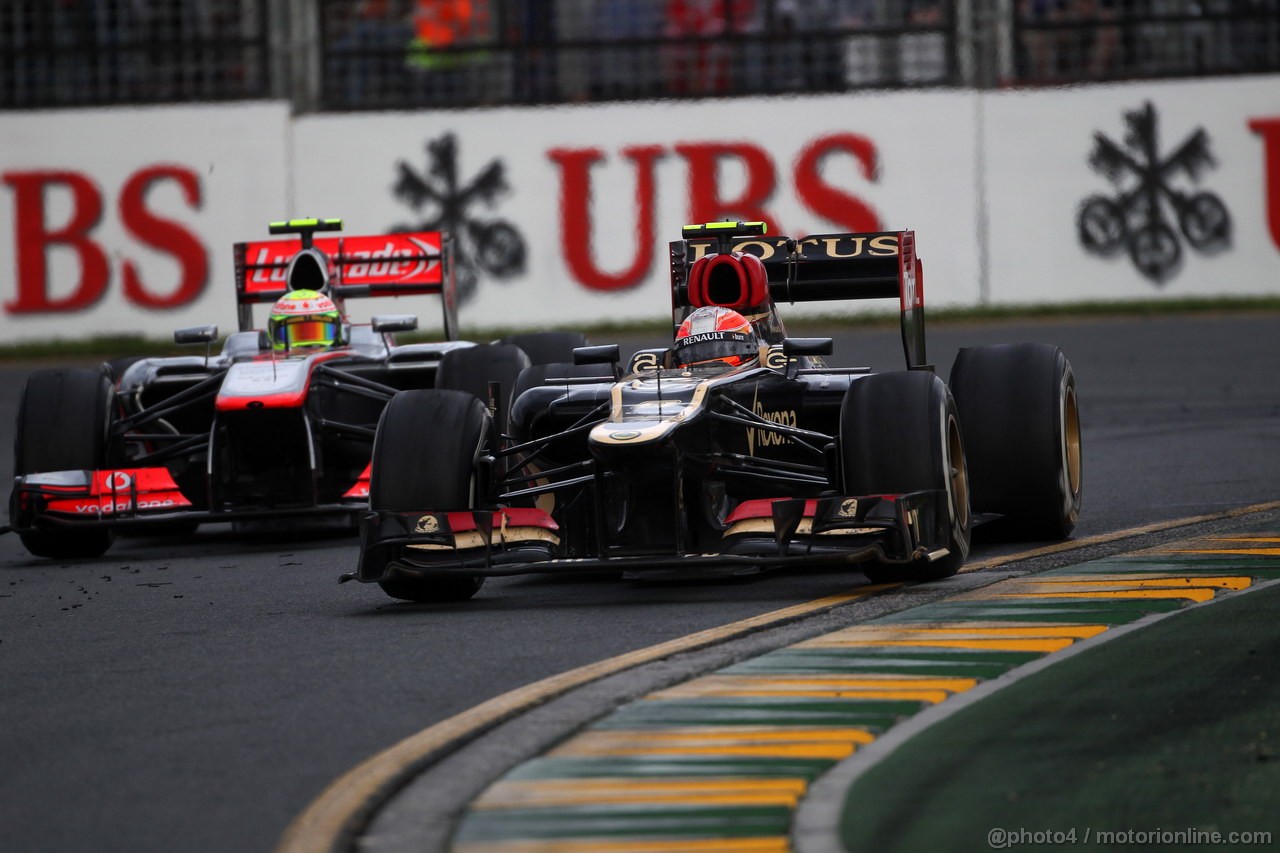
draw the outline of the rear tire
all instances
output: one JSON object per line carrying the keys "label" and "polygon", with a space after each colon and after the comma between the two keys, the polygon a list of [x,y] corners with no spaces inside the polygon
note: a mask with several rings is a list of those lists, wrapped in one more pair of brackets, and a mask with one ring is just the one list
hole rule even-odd
{"label": "rear tire", "polygon": [[[103,370],[81,369],[36,370],[28,379],[19,401],[15,441],[15,474],[26,474],[70,470],[98,470],[105,467],[109,442],[108,434],[114,402],[113,384]],[[19,534],[24,546],[34,555],[56,559],[98,557],[107,551],[114,537],[109,529],[83,530],[33,531]]]}
{"label": "rear tire", "polygon": [[[491,439],[492,420],[485,405],[473,394],[452,390],[415,390],[400,392],[393,397],[381,416],[373,448],[370,484],[370,509],[377,511],[446,511],[467,510],[475,507],[475,461]],[[450,602],[470,599],[483,586],[483,576],[425,577],[402,570],[378,582],[390,597],[417,602]]]}
{"label": "rear tire", "polygon": [[967,465],[955,402],[943,381],[930,372],[910,371],[871,375],[852,382],[841,409],[840,454],[845,495],[898,494],[922,490],[945,490],[949,554],[934,561],[906,564],[870,564],[862,569],[873,582],[941,579],[957,573],[970,548],[970,517]]}
{"label": "rear tire", "polygon": [[1047,344],[1025,343],[961,348],[951,371],[951,384],[967,443],[975,512],[1004,514],[1003,528],[1014,538],[1029,540],[1058,540],[1068,538],[1078,519],[1082,500],[1082,445],[1076,385],[1071,365],[1060,349]]}
{"label": "rear tire", "polygon": [[614,376],[612,365],[605,364],[576,365],[570,362],[554,362],[550,363],[536,363],[520,371],[513,388],[511,402],[512,406],[523,392],[532,388],[553,384],[557,380],[573,378],[595,377],[607,382]]}
{"label": "rear tire", "polygon": [[585,334],[577,332],[539,332],[510,335],[501,339],[499,343],[516,345],[526,352],[532,365],[548,364],[562,362],[572,363],[574,348],[588,345]]}
{"label": "rear tire", "polygon": [[499,343],[452,349],[443,356],[437,369],[434,385],[436,389],[468,392],[487,404],[489,400],[489,381],[499,382],[499,398],[497,402],[497,422],[499,431],[505,434],[512,392],[521,371],[531,365],[528,357],[519,346]]}

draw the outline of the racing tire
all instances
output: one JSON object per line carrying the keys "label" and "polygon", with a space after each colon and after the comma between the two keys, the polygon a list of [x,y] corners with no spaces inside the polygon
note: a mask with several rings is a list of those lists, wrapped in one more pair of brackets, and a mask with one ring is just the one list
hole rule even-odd
{"label": "racing tire", "polygon": [[540,365],[556,363],[573,363],[573,348],[584,346],[588,343],[586,335],[578,332],[540,332],[511,335],[503,338],[498,343],[510,344],[520,347],[528,356],[532,365]]}
{"label": "racing tire", "polygon": [[[492,419],[485,405],[474,395],[460,390],[406,390],[395,395],[383,412],[377,430],[372,456],[369,507],[375,511],[450,511],[474,508],[476,459],[492,439]],[[454,602],[472,598],[485,582],[482,576],[423,577],[402,569],[379,581],[380,587],[392,598],[425,603]]]}
{"label": "racing tire", "polygon": [[1000,525],[1010,538],[1026,540],[1066,540],[1078,520],[1082,501],[1082,445],[1076,383],[1070,362],[1059,348],[1048,344],[1022,343],[961,348],[953,365],[950,380],[967,444],[974,512],[1005,515]]}
{"label": "racing tire", "polygon": [[921,490],[944,490],[946,495],[948,554],[930,562],[918,561],[907,564],[872,563],[859,568],[874,582],[937,580],[956,574],[969,552],[971,521],[966,453],[955,402],[942,379],[927,371],[903,371],[866,376],[853,382],[845,395],[840,416],[840,457],[845,495],[901,494]]}
{"label": "racing tire", "polygon": [[[14,473],[23,474],[69,470],[98,470],[106,467],[111,417],[114,406],[114,385],[104,369],[51,369],[32,372],[25,385],[19,402],[15,439]],[[98,557],[107,551],[113,541],[113,532],[108,529],[21,532],[20,539],[29,552],[37,556],[57,559]]]}
{"label": "racing tire", "polygon": [[611,380],[614,375],[612,365],[605,364],[576,365],[570,362],[552,362],[550,363],[535,363],[521,371],[515,381],[511,397],[512,407],[524,391],[552,383],[564,379],[594,377],[604,381]]}
{"label": "racing tire", "polygon": [[108,375],[117,387],[127,370],[136,362],[143,360],[143,356],[127,356],[111,359],[105,362],[104,361],[105,369],[109,371]]}
{"label": "racing tire", "polygon": [[510,406],[510,396],[520,372],[530,365],[529,356],[519,347],[512,344],[497,343],[450,350],[442,357],[436,373],[434,385],[435,389],[468,392],[486,404],[489,400],[489,381],[499,382],[499,398],[496,402],[495,415],[499,431],[505,433],[507,428],[507,416]]}

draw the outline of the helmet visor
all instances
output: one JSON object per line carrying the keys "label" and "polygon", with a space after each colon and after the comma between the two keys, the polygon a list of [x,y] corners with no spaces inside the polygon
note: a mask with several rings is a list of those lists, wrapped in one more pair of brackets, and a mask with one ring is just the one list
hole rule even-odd
{"label": "helmet visor", "polygon": [[758,345],[752,336],[736,332],[711,332],[707,333],[689,335],[677,342],[674,348],[675,362],[682,366],[717,360],[721,360],[736,366],[758,356]]}
{"label": "helmet visor", "polygon": [[302,317],[287,319],[279,322],[275,330],[276,344],[285,348],[316,346],[330,346],[337,340],[339,332],[339,323],[337,319],[331,318]]}

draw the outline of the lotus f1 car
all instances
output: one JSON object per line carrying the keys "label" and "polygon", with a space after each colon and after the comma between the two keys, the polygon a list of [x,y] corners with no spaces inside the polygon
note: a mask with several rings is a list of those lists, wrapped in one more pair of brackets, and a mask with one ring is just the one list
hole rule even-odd
{"label": "lotus f1 car", "polygon": [[[209,350],[218,333],[214,325],[178,330],[175,342],[205,344],[204,356],[117,359],[97,369],[39,370],[30,375],[19,404],[15,444],[16,478],[10,504],[11,525],[32,554],[58,558],[96,556],[106,551],[116,530],[155,531],[207,522],[324,514],[352,517],[367,507],[370,459],[376,424],[389,399],[405,389],[455,389],[486,396],[490,381],[510,383],[531,360],[566,360],[584,337],[570,333],[546,333],[480,346],[458,340],[449,237],[437,232],[315,238],[315,232],[341,230],[341,220],[308,220],[271,223],[270,233],[298,236],[234,245],[239,331],[227,337],[218,355]],[[416,315],[376,315],[369,324],[344,323],[333,347],[281,351],[253,322],[253,307],[297,290],[314,290],[330,298],[345,320],[344,300],[357,297],[432,294],[442,297],[444,342],[397,345],[391,334],[416,329]]]}
{"label": "lotus f1 car", "polygon": [[[758,356],[736,366],[717,361],[682,367],[669,349],[640,350],[622,367],[617,346],[578,348],[572,364],[535,365],[519,375],[505,429],[477,398],[441,390],[404,391],[393,398],[380,419],[371,463],[370,510],[361,520],[361,552],[357,571],[343,578],[377,583],[392,597],[416,601],[465,600],[490,576],[603,570],[633,577],[755,572],[775,566],[855,565],[875,580],[943,578],[956,572],[967,556],[973,519],[1005,516],[1008,528],[1030,538],[1065,538],[1076,523],[1081,501],[1081,442],[1075,380],[1068,359],[1054,345],[1022,344],[976,347],[960,351],[946,385],[926,359],[923,272],[913,231],[812,236],[802,240],[765,236],[763,223],[722,223],[685,227],[682,240],[669,244],[674,328],[704,305],[731,308],[747,317],[759,341]],[[876,374],[863,367],[829,367],[832,339],[788,338],[776,307],[779,302],[882,298],[899,300],[906,370]]]}

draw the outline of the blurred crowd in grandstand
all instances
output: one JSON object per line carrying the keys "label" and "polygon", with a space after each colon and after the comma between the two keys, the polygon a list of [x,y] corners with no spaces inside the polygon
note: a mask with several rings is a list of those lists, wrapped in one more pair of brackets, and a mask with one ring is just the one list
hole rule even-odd
{"label": "blurred crowd in grandstand", "polygon": [[654,0],[5,0],[0,3],[0,108],[286,97],[303,109],[400,108],[711,96],[923,86],[1020,86],[1155,77],[1280,71],[1280,0]]}

